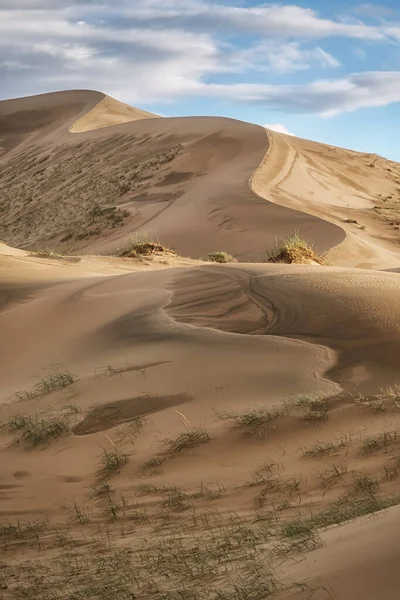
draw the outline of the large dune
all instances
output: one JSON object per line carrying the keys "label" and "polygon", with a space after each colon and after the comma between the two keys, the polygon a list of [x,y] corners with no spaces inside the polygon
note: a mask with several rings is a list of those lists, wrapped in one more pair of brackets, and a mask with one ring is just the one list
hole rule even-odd
{"label": "large dune", "polygon": [[[21,248],[0,243],[0,423],[0,594],[6,600],[29,597],[42,599],[263,600],[267,598],[396,600],[398,593],[399,456],[400,277],[394,270],[399,264],[394,228],[377,214],[365,230],[344,221],[348,213],[363,225],[379,181],[389,196],[398,168],[377,158],[370,168],[364,155],[273,134],[257,126],[221,118],[160,118],[125,108],[95,92],[68,92],[0,103],[1,186],[3,195],[0,238]],[[277,238],[296,230],[340,266],[257,264]],[[74,241],[82,252],[63,256],[52,251],[28,252],[36,244],[61,249],[75,219],[81,233],[87,232],[86,212],[111,203],[129,212],[121,224],[92,223],[100,232]],[[100,255],[123,247],[129,231],[146,229],[187,258],[167,253],[139,259]],[[215,248],[229,250],[241,261],[219,266],[198,259]]]}

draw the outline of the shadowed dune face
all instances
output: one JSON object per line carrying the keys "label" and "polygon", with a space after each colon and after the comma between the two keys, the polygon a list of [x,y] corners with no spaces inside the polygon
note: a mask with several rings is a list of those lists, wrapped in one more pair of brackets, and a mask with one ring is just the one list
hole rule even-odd
{"label": "shadowed dune face", "polygon": [[10,151],[0,156],[1,166],[0,187],[2,198],[0,218],[0,239],[17,246],[33,247],[43,245],[80,249],[97,253],[114,252],[123,246],[129,231],[141,229],[149,232],[183,256],[200,257],[214,250],[222,249],[242,259],[261,260],[265,258],[267,249],[274,245],[277,237],[285,237],[296,231],[323,252],[345,239],[343,230],[318,218],[273,204],[257,196],[249,187],[249,180],[265,155],[268,145],[264,130],[258,126],[222,118],[148,118],[98,130],[71,134],[68,129],[72,122],[95,105],[94,112],[104,101],[99,94],[87,92],[67,92],[0,103],[0,117],[9,124],[0,144]]}
{"label": "shadowed dune face", "polygon": [[187,394],[177,394],[163,397],[161,396],[144,396],[136,398],[128,398],[116,401],[110,404],[106,404],[96,407],[87,414],[84,420],[79,423],[73,430],[74,435],[87,435],[107,430],[129,421],[136,417],[147,415],[167,409],[190,401],[194,398]]}
{"label": "shadowed dune face", "polygon": [[31,148],[31,157],[35,157],[35,152],[43,143],[47,135],[59,130],[64,131],[76,120],[86,114],[104,98],[104,94],[90,91],[66,91],[4,101],[0,101],[0,160],[10,151],[19,146],[23,147],[29,143],[36,142]]}
{"label": "shadowed dune face", "polygon": [[400,306],[398,302],[399,284],[397,276],[375,272],[301,267],[294,271],[289,267],[266,267],[243,265],[225,268],[211,267],[201,267],[185,272],[173,286],[174,295],[168,310],[178,320],[197,326],[208,327],[238,333],[281,336],[304,340],[329,346],[339,354],[337,364],[328,375],[345,386],[357,387],[370,391],[397,381],[400,364]]}

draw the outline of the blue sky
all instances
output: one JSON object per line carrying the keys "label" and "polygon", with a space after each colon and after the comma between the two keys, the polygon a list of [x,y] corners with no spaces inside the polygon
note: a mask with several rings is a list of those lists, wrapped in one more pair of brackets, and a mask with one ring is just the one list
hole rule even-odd
{"label": "blue sky", "polygon": [[222,115],[279,128],[303,137],[382,155],[400,161],[400,147],[397,142],[400,117],[400,0],[384,0],[383,4],[341,0],[299,0],[295,2],[259,2],[255,0],[58,0],[0,0],[0,99],[72,88],[98,89],[124,101],[167,116],[186,115]]}

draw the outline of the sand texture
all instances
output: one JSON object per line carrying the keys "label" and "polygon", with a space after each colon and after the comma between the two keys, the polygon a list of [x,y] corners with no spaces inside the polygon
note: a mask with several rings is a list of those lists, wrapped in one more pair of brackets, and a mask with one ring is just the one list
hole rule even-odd
{"label": "sand texture", "polygon": [[[397,600],[400,586],[398,532],[400,521],[400,286],[397,230],[370,204],[378,193],[395,196],[397,165],[363,155],[269,132],[258,126],[222,118],[160,118],[119,104],[96,92],[75,91],[0,102],[0,339],[0,598],[52,600],[264,600],[268,598],[307,600]],[[298,231],[332,264],[271,264],[264,260],[276,239]],[[140,257],[118,256],[133,231],[147,231],[171,249]],[[227,250],[236,261],[217,265],[203,259],[214,250]],[[359,224],[345,222],[350,214]]]}

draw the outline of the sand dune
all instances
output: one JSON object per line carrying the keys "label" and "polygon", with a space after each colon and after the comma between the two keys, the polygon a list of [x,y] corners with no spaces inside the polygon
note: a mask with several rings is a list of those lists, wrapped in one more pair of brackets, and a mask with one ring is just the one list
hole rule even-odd
{"label": "sand dune", "polygon": [[[67,129],[94,106],[98,111],[99,94],[87,92],[66,93],[0,103],[0,112],[9,123],[25,120],[41,133],[20,132],[17,142],[14,133],[6,134],[1,144],[6,149],[18,144],[14,151],[3,153],[0,187],[4,196],[4,208],[0,225],[0,239],[13,245],[33,248],[44,245],[99,253],[112,252],[124,245],[129,231],[145,229],[182,255],[198,258],[210,251],[222,249],[243,259],[261,260],[278,237],[284,237],[297,230],[322,252],[343,241],[343,229],[315,217],[267,202],[249,190],[249,179],[263,158],[269,145],[264,130],[257,126],[222,118],[192,118],[146,119],[73,135]],[[106,212],[111,205],[116,207],[115,213]]]}
{"label": "sand dune", "polygon": [[400,166],[377,155],[365,154],[280,134],[268,130],[269,149],[251,181],[252,189],[262,197],[281,205],[315,215],[339,226],[346,232],[346,239],[328,254],[332,264],[365,268],[379,268],[398,267],[398,248],[400,240],[399,226],[400,222],[399,202]]}
{"label": "sand dune", "polygon": [[[400,285],[395,230],[378,211],[365,230],[360,229],[378,185],[389,195],[398,167],[363,155],[273,134],[253,125],[220,118],[160,118],[127,108],[95,92],[68,92],[0,103],[0,183],[2,191],[0,262],[0,595],[8,599],[137,598],[156,600],[262,600],[266,598],[395,600],[400,581],[396,568],[400,462],[399,447]],[[291,234],[296,229],[339,266],[258,264],[277,237]],[[138,258],[112,257],[133,229],[147,229],[188,259],[170,253]],[[219,266],[198,258],[221,248],[232,252],[240,261]],[[52,251],[74,243],[82,253],[62,255]],[[113,204],[121,211],[101,212]],[[343,222],[354,215],[359,224]]]}
{"label": "sand dune", "polygon": [[69,128],[69,132],[74,133],[81,133],[93,130],[117,125],[128,122],[150,118],[156,118],[157,115],[138,109],[126,104],[119,102],[106,95],[99,103],[88,112],[81,117]]}

